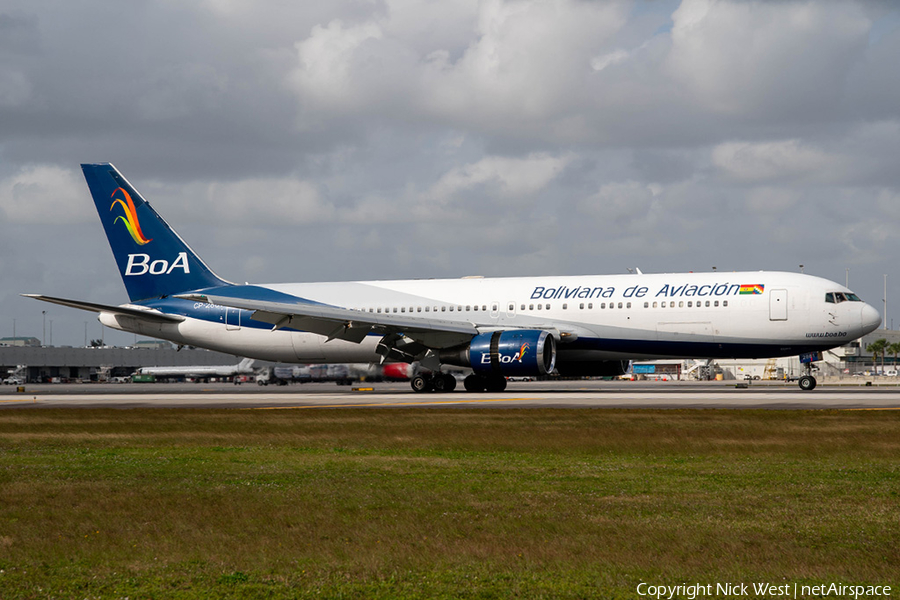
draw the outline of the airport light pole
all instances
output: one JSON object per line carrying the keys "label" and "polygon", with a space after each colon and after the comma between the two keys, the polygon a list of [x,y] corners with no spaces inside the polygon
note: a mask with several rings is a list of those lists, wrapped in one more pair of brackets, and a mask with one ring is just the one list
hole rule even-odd
{"label": "airport light pole", "polygon": [[42,311],[43,324],[43,328],[41,344],[45,345],[47,341],[46,338],[46,311]]}
{"label": "airport light pole", "polygon": [[886,305],[887,295],[887,274],[884,274],[884,294],[883,298],[884,310],[883,309],[884,319],[883,327],[886,331],[888,322],[887,317],[887,309]]}

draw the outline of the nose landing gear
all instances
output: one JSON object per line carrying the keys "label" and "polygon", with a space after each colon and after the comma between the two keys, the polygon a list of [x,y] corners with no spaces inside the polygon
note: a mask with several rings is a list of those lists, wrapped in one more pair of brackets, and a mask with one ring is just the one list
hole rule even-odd
{"label": "nose landing gear", "polygon": [[798,382],[801,390],[808,391],[812,390],[816,387],[817,383],[816,379],[811,375],[805,375],[800,377]]}

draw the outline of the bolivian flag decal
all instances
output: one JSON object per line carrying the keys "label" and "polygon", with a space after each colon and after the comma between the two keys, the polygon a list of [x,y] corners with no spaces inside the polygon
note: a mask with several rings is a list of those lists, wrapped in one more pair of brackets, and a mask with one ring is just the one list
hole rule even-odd
{"label": "bolivian flag decal", "polygon": [[739,295],[758,295],[764,293],[764,284],[741,284],[739,290]]}

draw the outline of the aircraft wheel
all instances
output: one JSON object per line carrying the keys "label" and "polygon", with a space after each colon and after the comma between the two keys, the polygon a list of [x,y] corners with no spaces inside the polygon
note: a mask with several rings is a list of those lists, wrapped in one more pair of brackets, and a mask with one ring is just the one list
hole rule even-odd
{"label": "aircraft wheel", "polygon": [[456,387],[456,382],[455,378],[447,374],[439,374],[434,375],[433,382],[434,391],[439,393],[450,392]]}
{"label": "aircraft wheel", "polygon": [[412,378],[410,382],[412,388],[414,392],[419,393],[429,392],[432,388],[431,382],[423,376],[419,375]]}
{"label": "aircraft wheel", "polygon": [[507,386],[507,381],[505,377],[499,375],[490,377],[487,381],[486,390],[490,392],[501,392],[505,390]]}
{"label": "aircraft wheel", "polygon": [[473,374],[466,377],[464,381],[464,386],[467,392],[481,392],[485,391],[485,379],[477,375]]}
{"label": "aircraft wheel", "polygon": [[816,386],[817,383],[815,378],[807,375],[800,378],[798,383],[801,390],[808,391],[813,390]]}
{"label": "aircraft wheel", "polygon": [[445,386],[445,391],[450,392],[454,391],[457,385],[457,382],[455,377],[449,374],[444,374],[443,378],[444,377],[446,381]]}

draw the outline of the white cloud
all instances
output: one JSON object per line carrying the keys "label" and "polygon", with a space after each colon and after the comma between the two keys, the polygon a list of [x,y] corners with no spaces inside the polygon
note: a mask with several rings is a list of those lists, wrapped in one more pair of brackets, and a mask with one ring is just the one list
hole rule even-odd
{"label": "white cloud", "polygon": [[87,193],[85,184],[80,172],[48,165],[27,165],[0,181],[0,210],[8,223],[31,224],[51,223],[60,224],[82,222],[95,219],[91,203],[85,201]]}
{"label": "white cloud", "polygon": [[712,151],[712,163],[734,180],[758,182],[800,178],[812,178],[820,180],[828,180],[836,177],[842,165],[841,157],[833,155],[804,143],[797,139],[780,141],[753,143],[747,142],[728,142],[717,145]]}
{"label": "white cloud", "polygon": [[801,118],[824,109],[833,110],[840,104],[843,84],[851,68],[861,59],[866,48],[871,22],[859,4],[834,2],[734,2],[711,0],[685,0],[673,15],[672,48],[664,67],[684,88],[687,93],[709,110],[728,115],[760,115],[764,111],[776,111]]}
{"label": "white cloud", "polygon": [[287,178],[252,178],[234,182],[201,184],[192,187],[188,204],[194,214],[205,216],[206,222],[279,227],[287,224],[296,225],[323,223],[333,221],[335,214],[334,206],[320,196],[315,184],[287,176]]}
{"label": "white cloud", "polygon": [[9,67],[0,65],[0,108],[7,108],[27,105],[26,104],[32,96],[32,85],[25,74]]}
{"label": "white cloud", "polygon": [[443,201],[481,186],[489,187],[495,198],[520,202],[544,188],[554,179],[571,160],[570,156],[556,157],[541,152],[522,158],[516,158],[489,156],[477,162],[452,169],[441,177],[425,195],[439,201]]}
{"label": "white cloud", "polygon": [[362,25],[345,27],[341,20],[333,20],[327,26],[315,25],[307,39],[295,44],[299,64],[290,77],[290,83],[301,96],[302,100],[314,102],[327,110],[344,109],[354,109],[362,103],[365,90],[361,89],[353,68],[356,54],[368,41],[383,39],[381,28],[377,23],[366,23]]}
{"label": "white cloud", "polygon": [[649,213],[655,197],[661,193],[662,189],[658,186],[635,181],[628,181],[605,184],[594,194],[579,203],[579,209],[584,213],[601,219],[620,223],[645,222]]}
{"label": "white cloud", "polygon": [[591,59],[590,63],[592,68],[596,71],[601,71],[609,66],[618,64],[626,60],[629,56],[628,52],[620,49]]}

